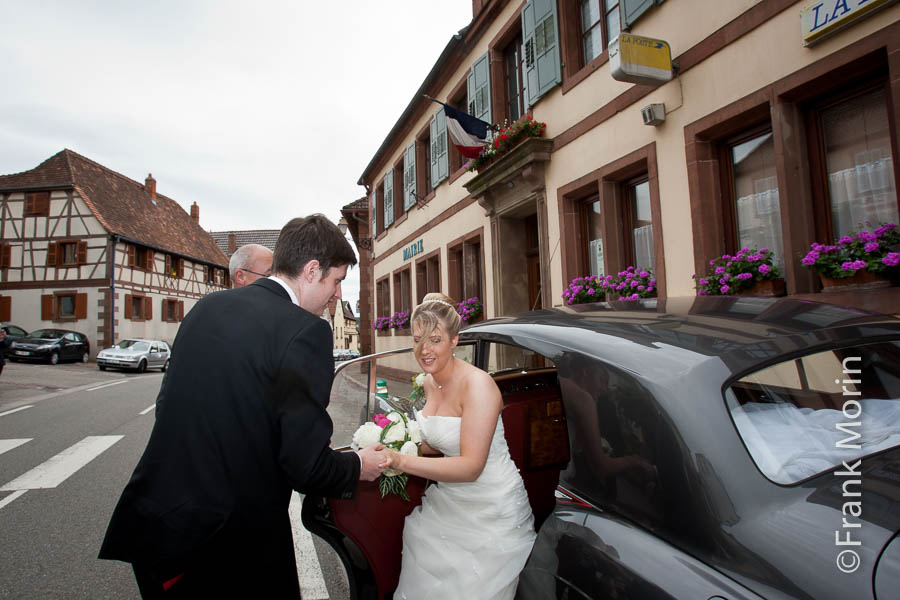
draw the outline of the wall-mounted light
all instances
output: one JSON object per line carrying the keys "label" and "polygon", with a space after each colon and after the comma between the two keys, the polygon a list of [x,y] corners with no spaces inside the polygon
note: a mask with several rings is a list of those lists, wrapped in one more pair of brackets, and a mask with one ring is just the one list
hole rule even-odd
{"label": "wall-mounted light", "polygon": [[[357,241],[358,246],[367,250],[372,250],[372,237],[360,237]],[[342,234],[345,235],[348,233],[349,223],[344,215],[338,222],[338,226]],[[354,214],[350,213],[350,216],[359,222],[365,224],[368,222],[362,219],[361,219]]]}

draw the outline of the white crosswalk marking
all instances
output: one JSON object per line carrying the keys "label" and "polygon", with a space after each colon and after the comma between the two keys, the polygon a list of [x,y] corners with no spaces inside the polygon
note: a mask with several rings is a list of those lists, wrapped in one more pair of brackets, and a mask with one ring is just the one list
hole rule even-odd
{"label": "white crosswalk marking", "polygon": [[30,441],[34,438],[25,438],[23,439],[0,439],[0,455],[19,446]]}
{"label": "white crosswalk marking", "polygon": [[89,436],[10,482],[0,487],[0,491],[10,491],[55,488],[73,474],[121,439],[121,435],[113,436]]}
{"label": "white crosswalk marking", "polygon": [[302,498],[297,492],[293,492],[289,508],[289,512],[292,524],[298,574],[301,590],[301,594],[304,599],[317,600],[327,600],[329,596],[311,535],[302,524],[301,517]]}

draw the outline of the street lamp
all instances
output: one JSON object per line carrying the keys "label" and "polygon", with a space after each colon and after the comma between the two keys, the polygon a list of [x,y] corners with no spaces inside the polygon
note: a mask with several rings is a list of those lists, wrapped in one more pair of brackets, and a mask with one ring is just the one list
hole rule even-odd
{"label": "street lamp", "polygon": [[[372,250],[372,241],[371,237],[360,237],[357,241],[358,246],[367,250]],[[342,234],[346,235],[349,228],[349,223],[343,214],[337,225],[342,233]],[[366,223],[368,222],[351,213],[350,216],[361,223]]]}

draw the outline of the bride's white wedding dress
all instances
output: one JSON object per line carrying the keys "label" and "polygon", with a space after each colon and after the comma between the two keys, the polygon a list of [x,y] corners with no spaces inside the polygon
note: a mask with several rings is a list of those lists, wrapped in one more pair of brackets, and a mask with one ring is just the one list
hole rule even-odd
{"label": "bride's white wedding dress", "polygon": [[[402,569],[394,600],[491,599],[513,599],[519,574],[524,566],[535,539],[531,509],[522,480],[510,456],[504,435],[502,420],[498,418],[484,470],[475,482],[438,482],[428,487],[420,505],[406,518],[403,533]],[[424,441],[447,456],[459,456],[461,417],[429,416],[416,412]]]}

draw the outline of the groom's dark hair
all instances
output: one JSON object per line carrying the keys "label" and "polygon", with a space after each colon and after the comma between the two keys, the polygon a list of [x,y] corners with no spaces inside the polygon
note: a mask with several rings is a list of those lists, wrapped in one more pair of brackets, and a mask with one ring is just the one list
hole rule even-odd
{"label": "groom's dark hair", "polygon": [[353,249],[338,227],[322,214],[314,214],[307,217],[294,218],[283,227],[276,243],[273,255],[273,273],[285,275],[292,278],[297,277],[308,262],[312,260],[318,260],[324,278],[330,268],[356,264],[357,260]]}

